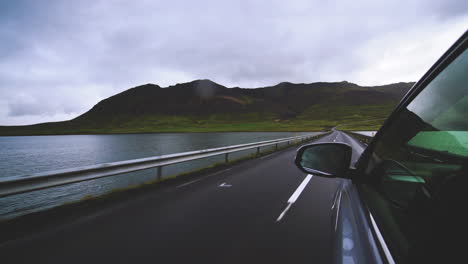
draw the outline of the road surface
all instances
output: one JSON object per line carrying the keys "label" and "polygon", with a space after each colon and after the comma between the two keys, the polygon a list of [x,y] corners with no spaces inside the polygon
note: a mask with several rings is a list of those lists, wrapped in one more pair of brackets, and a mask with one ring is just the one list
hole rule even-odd
{"label": "road surface", "polygon": [[[328,179],[307,175],[297,169],[293,163],[296,148],[292,148],[242,163],[220,172],[165,187],[153,193],[146,193],[122,203],[69,222],[65,221],[59,225],[39,233],[9,241],[0,244],[0,260],[4,263],[283,263],[329,263],[332,257],[330,208],[338,179]],[[353,146],[353,162],[357,159],[364,148],[352,138],[338,131],[334,131],[317,142],[345,142]]]}

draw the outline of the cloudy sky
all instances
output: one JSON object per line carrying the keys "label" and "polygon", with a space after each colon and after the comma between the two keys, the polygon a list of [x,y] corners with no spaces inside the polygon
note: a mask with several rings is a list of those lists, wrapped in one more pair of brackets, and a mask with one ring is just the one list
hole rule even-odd
{"label": "cloudy sky", "polygon": [[383,1],[373,0],[333,0],[329,1],[299,0],[278,1],[206,0],[188,1],[170,0],[116,1],[82,0],[78,1],[56,0],[16,0],[0,2],[0,125],[15,125],[71,119],[86,111],[100,100],[140,84],[153,83],[163,86],[207,78],[227,86],[256,87],[276,84],[283,81],[298,82],[337,81],[345,80],[362,85],[377,85],[403,81],[416,81],[468,27],[468,1],[456,0]]}

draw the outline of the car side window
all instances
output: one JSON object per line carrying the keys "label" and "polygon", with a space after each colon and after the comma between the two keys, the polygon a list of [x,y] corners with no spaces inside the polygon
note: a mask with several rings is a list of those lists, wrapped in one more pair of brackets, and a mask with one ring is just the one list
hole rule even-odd
{"label": "car side window", "polygon": [[456,204],[461,205],[461,199],[466,199],[468,183],[468,53],[466,49],[434,78],[426,86],[413,100],[399,111],[396,117],[375,143],[368,171],[373,183],[363,185],[362,191],[371,212],[376,219],[392,251],[398,258],[407,259],[413,256],[428,254],[429,242],[437,236],[448,236],[446,225],[459,221],[453,218],[451,223],[448,218],[457,216]]}

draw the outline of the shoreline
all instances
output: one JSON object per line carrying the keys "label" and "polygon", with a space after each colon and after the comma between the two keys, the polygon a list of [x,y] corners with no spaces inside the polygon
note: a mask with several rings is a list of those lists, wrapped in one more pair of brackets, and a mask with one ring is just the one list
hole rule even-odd
{"label": "shoreline", "polygon": [[83,135],[127,135],[150,134],[177,134],[200,133],[198,134],[207,133],[272,133],[279,132],[277,133],[286,132],[295,132],[299,133],[316,132],[324,132],[329,129],[310,129],[308,130],[267,130],[269,131],[262,130],[256,131],[258,130],[245,130],[223,131],[219,131],[215,130],[211,131],[168,131],[160,132],[162,131],[150,132],[112,132],[106,133],[108,132],[98,133],[42,133],[20,134],[22,135],[14,134],[8,134],[4,135],[0,134],[0,137],[10,137],[33,136],[50,136]]}

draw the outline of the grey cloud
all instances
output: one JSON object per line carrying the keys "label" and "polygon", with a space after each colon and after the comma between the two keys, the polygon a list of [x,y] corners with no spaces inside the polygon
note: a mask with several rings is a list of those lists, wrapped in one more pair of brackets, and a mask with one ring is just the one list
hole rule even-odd
{"label": "grey cloud", "polygon": [[426,6],[429,8],[433,9],[438,16],[444,19],[451,18],[455,16],[466,15],[468,8],[468,2],[466,1],[452,0],[447,0],[441,1],[437,0],[428,1],[428,2]]}
{"label": "grey cloud", "polygon": [[[8,104],[11,117],[25,115],[38,115],[69,112],[82,113],[101,99],[133,86],[150,82],[165,86],[194,79],[209,78],[228,86],[242,86],[247,87],[276,84],[282,81],[300,82],[333,81],[329,76],[340,76],[339,80],[347,79],[353,82],[353,73],[369,66],[357,51],[370,41],[388,32],[397,32],[408,27],[426,23],[437,16],[435,23],[468,14],[468,6],[460,1],[400,1],[385,2],[368,0],[358,1],[180,1],[46,1],[16,1],[4,1],[0,5],[0,92]],[[18,92],[32,97],[35,101],[18,101]],[[44,102],[50,97],[58,102],[44,107]],[[10,120],[0,115],[0,124]]]}
{"label": "grey cloud", "polygon": [[81,105],[70,101],[62,94],[44,93],[46,94],[25,94],[15,95],[11,96],[8,102],[8,106],[9,112],[6,114],[11,117],[28,116],[38,116],[64,114],[77,114],[82,109]]}
{"label": "grey cloud", "polygon": [[9,105],[9,109],[8,116],[12,117],[30,115],[42,115],[48,112],[42,107],[42,105],[36,102],[34,103],[28,103],[18,102],[16,103],[10,103]]}

